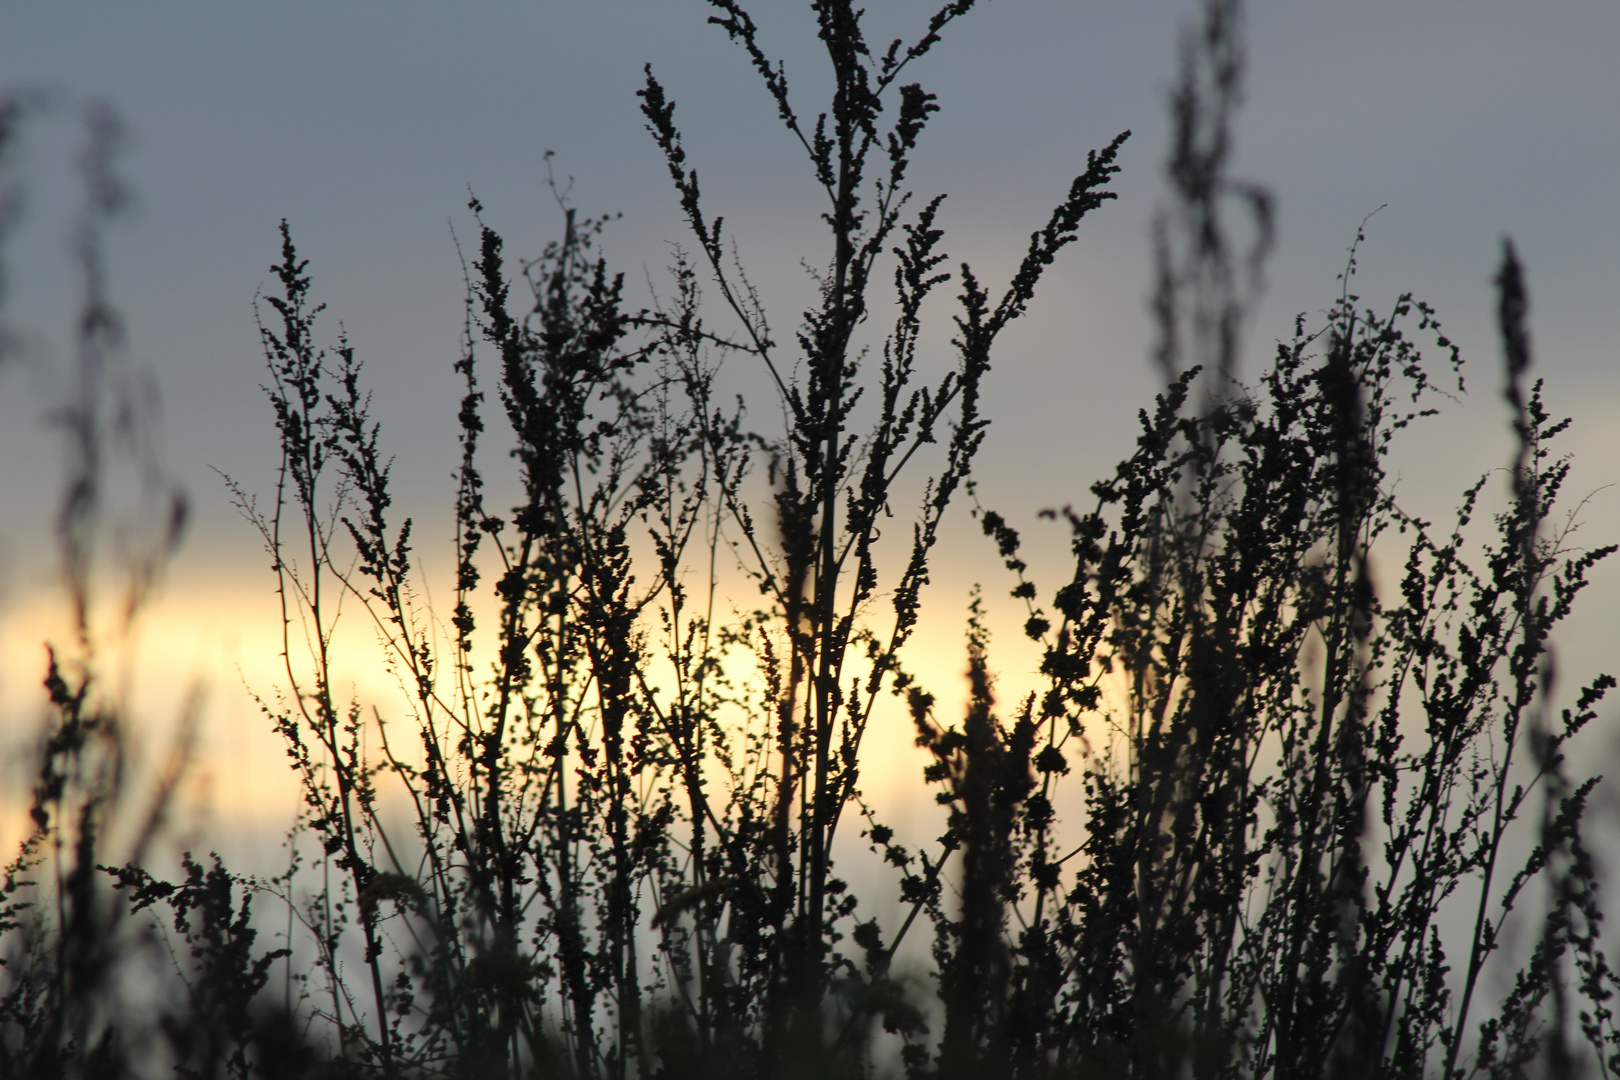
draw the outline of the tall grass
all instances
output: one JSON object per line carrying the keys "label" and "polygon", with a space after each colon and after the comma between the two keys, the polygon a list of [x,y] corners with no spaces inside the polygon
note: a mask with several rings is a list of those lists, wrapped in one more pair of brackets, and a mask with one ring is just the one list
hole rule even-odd
{"label": "tall grass", "polygon": [[[1617,1046],[1595,871],[1582,824],[1597,781],[1570,778],[1564,759],[1615,680],[1600,675],[1560,707],[1549,640],[1607,549],[1575,551],[1557,502],[1569,469],[1531,369],[1523,269],[1507,246],[1497,284],[1514,457],[1508,506],[1480,531],[1473,522],[1488,472],[1444,527],[1402,512],[1386,473],[1403,433],[1461,387],[1461,357],[1428,307],[1408,296],[1381,312],[1360,306],[1353,248],[1338,298],[1314,326],[1303,317],[1252,382],[1236,364],[1271,236],[1269,196],[1226,172],[1243,68],[1239,6],[1212,0],[1183,45],[1155,299],[1164,382],[1130,455],[1092,489],[1093,505],[1049,514],[1073,536],[1071,567],[1027,566],[1018,531],[973,491],[971,503],[1043,655],[1036,693],[998,704],[982,608],[968,622],[969,707],[952,718],[904,664],[945,516],[966,495],[988,422],[978,409],[1000,334],[1032,301],[1046,269],[1108,200],[1123,134],[1089,157],[1002,286],[947,258],[936,198],[913,200],[905,177],[936,103],[908,74],[971,3],[946,5],[914,41],[872,46],[847,1],[815,5],[835,87],[825,111],[805,112],[739,4],[716,0],[713,22],[742,48],[826,198],[817,302],[780,343],[688,161],[671,96],[649,68],[639,98],[695,243],[675,260],[671,299],[637,310],[596,247],[605,221],[581,218],[562,196],[563,235],[535,260],[512,260],[475,199],[461,357],[454,569],[447,588],[424,579],[356,343],[327,339],[310,272],[286,224],[260,322],[280,462],[272,491],[229,490],[271,557],[282,615],[284,684],[261,698],[304,796],[284,875],[257,881],[188,854],[181,882],[100,853],[99,820],[118,809],[116,726],[93,710],[90,653],[73,675],[55,665],[35,833],[7,881],[0,1063],[9,1075],[454,1076],[1041,1076],[1608,1075]],[[874,716],[909,715],[944,822],[937,841],[907,845],[861,798],[862,743]],[[402,693],[382,702],[342,698],[340,616],[368,618]],[[722,365],[757,366],[774,388],[781,429],[764,433],[718,390]],[[954,292],[950,364],[931,375],[931,295]],[[860,900],[834,861],[865,846],[889,877]],[[174,975],[151,963],[132,912],[162,912]],[[177,986],[145,1030],[132,988],[143,977]],[[902,977],[902,947],[931,933],[925,984]],[[1376,587],[1373,553],[1403,567],[1397,596]],[[1507,947],[1515,911],[1538,927],[1526,955]],[[724,589],[734,564],[753,590],[745,601]],[[29,890],[30,867],[57,877]]]}

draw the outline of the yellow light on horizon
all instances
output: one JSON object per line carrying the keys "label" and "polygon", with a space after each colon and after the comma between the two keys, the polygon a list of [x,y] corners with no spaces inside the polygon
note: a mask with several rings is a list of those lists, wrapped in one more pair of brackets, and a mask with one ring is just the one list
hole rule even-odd
{"label": "yellow light on horizon", "polygon": [[[298,780],[289,767],[285,744],[263,709],[288,706],[279,603],[269,576],[199,572],[172,584],[146,609],[130,638],[105,644],[97,666],[127,713],[134,775],[156,774],[171,751],[189,700],[200,694],[201,714],[195,751],[171,813],[174,831],[206,846],[210,832],[280,834],[291,824],[300,804]],[[71,627],[60,599],[43,590],[20,597],[0,618],[0,728],[9,744],[12,767],[0,791],[0,838],[9,844],[25,834],[34,755],[46,710],[42,680],[46,665],[45,641],[71,641]],[[916,733],[904,699],[883,693],[864,739],[859,787],[869,803],[885,817],[903,822],[933,803],[933,790],[921,782],[927,755],[915,745]],[[390,735],[410,719],[410,697],[387,663],[374,625],[351,596],[346,601],[335,650],[334,695],[341,709],[353,700],[374,729],[373,713],[391,721]],[[935,697],[934,716],[943,727],[959,724],[967,706],[966,651],[962,619],[925,620],[905,652],[904,665]],[[1016,619],[991,614],[992,662],[1000,667],[998,712],[1005,717],[1015,712],[1039,657],[1039,647],[1025,640]],[[403,812],[403,797],[385,775],[379,783],[384,802]],[[293,634],[294,670],[308,671],[299,651],[305,644]],[[414,754],[414,736],[398,741]]]}

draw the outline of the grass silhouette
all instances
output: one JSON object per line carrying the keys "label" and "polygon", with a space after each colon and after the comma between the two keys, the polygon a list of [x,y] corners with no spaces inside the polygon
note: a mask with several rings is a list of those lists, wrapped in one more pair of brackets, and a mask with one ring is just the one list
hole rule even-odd
{"label": "grass silhouette", "polygon": [[[536,259],[512,261],[475,199],[461,358],[453,600],[438,611],[393,502],[392,464],[355,343],[330,340],[289,224],[259,315],[280,458],[273,492],[229,491],[271,557],[281,603],[285,687],[263,700],[304,796],[285,874],[258,880],[186,854],[178,882],[148,867],[168,781],[130,852],[107,853],[106,822],[138,813],[123,786],[122,705],[99,679],[90,592],[113,401],[96,226],[115,210],[106,166],[88,176],[81,407],[67,418],[75,456],[58,530],[80,634],[53,654],[31,835],[0,889],[0,1071],[9,1076],[863,1076],[886,1069],[917,1077],[1607,1075],[1619,1044],[1584,813],[1598,782],[1571,780],[1564,762],[1615,679],[1597,676],[1564,708],[1554,699],[1549,641],[1608,547],[1578,552],[1556,513],[1568,467],[1531,370],[1524,271],[1508,245],[1496,283],[1515,456],[1509,505],[1476,536],[1481,479],[1444,528],[1402,512],[1386,471],[1402,435],[1460,380],[1462,359],[1430,308],[1408,295],[1382,313],[1359,306],[1353,249],[1338,298],[1315,325],[1302,318],[1252,383],[1236,364],[1272,233],[1269,196],[1227,175],[1242,69],[1241,9],[1213,0],[1186,39],[1172,108],[1171,205],[1157,228],[1160,392],[1128,457],[1092,488],[1093,506],[1048,514],[1071,533],[1071,566],[1028,566],[1017,530],[970,486],[987,423],[978,408],[1001,332],[1031,304],[1045,271],[1109,200],[1123,134],[1091,155],[1002,286],[948,260],[935,199],[912,200],[906,170],[937,105],[909,74],[972,0],[944,6],[911,43],[869,44],[848,1],[815,5],[835,87],[824,112],[806,113],[740,4],[715,0],[713,22],[743,50],[827,199],[818,302],[780,343],[688,161],[671,96],[649,67],[639,97],[696,246],[676,256],[669,302],[635,310],[597,248],[606,220],[580,218],[560,193],[564,233]],[[969,707],[951,718],[903,663],[945,514],[966,497],[1042,652],[1040,691],[1002,707],[978,602],[968,624]],[[860,797],[863,738],[875,713],[908,713],[944,823],[936,841],[907,845]],[[340,698],[342,609],[369,619],[404,695],[387,703]],[[757,365],[773,384],[782,428],[761,433],[715,392],[721,364]],[[853,843],[882,862],[899,920],[872,918],[834,862]],[[130,570],[132,613],[178,539],[183,505],[157,484],[163,514]],[[955,293],[951,368],[930,379],[921,345],[941,287]],[[758,600],[727,614],[717,565],[735,556]],[[1401,556],[1399,596],[1380,596],[1368,564],[1373,546]],[[1534,905],[1537,933],[1526,956],[1505,948],[1504,925]],[[898,950],[929,933],[927,983],[902,977]],[[860,328],[890,319],[878,350],[863,349]],[[0,111],[0,153],[22,114]],[[1511,986],[1491,1001],[1487,971]]]}

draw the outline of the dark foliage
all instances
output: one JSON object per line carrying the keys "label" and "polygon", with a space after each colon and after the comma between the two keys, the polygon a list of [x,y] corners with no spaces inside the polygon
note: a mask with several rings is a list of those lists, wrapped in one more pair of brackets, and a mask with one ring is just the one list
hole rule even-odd
{"label": "dark foliage", "polygon": [[[534,261],[512,260],[475,199],[461,376],[453,596],[448,619],[432,607],[354,344],[323,345],[310,274],[285,223],[261,331],[282,458],[270,498],[229,487],[271,558],[281,603],[286,685],[261,699],[304,792],[285,874],[255,881],[185,855],[182,882],[155,877],[143,860],[162,808],[127,859],[102,856],[103,822],[121,810],[119,713],[96,689],[87,585],[99,469],[94,408],[70,425],[78,450],[60,533],[82,637],[71,665],[54,660],[33,834],[6,875],[0,921],[10,947],[0,986],[0,1071],[9,1076],[122,1075],[170,1067],[185,1076],[583,1076],[1243,1077],[1562,1075],[1620,1067],[1596,871],[1583,827],[1598,780],[1572,777],[1566,756],[1616,680],[1598,676],[1559,708],[1549,642],[1607,548],[1578,551],[1555,513],[1569,469],[1531,369],[1524,273],[1508,245],[1497,284],[1514,457],[1509,498],[1480,538],[1472,531],[1489,473],[1444,527],[1402,512],[1387,474],[1399,437],[1461,384],[1461,357],[1429,307],[1407,295],[1377,311],[1353,293],[1358,235],[1338,298],[1316,326],[1302,318],[1252,383],[1236,364],[1272,231],[1269,196],[1226,175],[1243,65],[1239,5],[1213,0],[1184,44],[1169,169],[1176,201],[1159,223],[1158,360],[1166,379],[1129,457],[1093,488],[1090,508],[1047,512],[1072,538],[1073,567],[1043,592],[1012,524],[977,500],[971,468],[989,422],[978,410],[998,338],[1109,191],[1124,134],[1090,155],[1002,288],[945,255],[939,196],[915,203],[905,185],[912,152],[938,106],[907,74],[972,2],[945,5],[913,43],[869,44],[851,3],[814,4],[835,81],[830,105],[810,116],[738,3],[716,0],[713,22],[743,49],[827,199],[818,299],[783,346],[704,201],[666,90],[648,68],[640,104],[697,245],[675,259],[671,300],[637,311],[596,248],[605,220],[580,219],[561,192],[564,234]],[[968,629],[969,708],[954,724],[903,663],[946,512],[968,497],[1043,650],[1038,690],[998,712],[984,607],[976,594]],[[909,714],[942,817],[937,841],[907,845],[860,798],[862,743],[875,714]],[[366,616],[402,692],[395,701],[341,701],[341,606]],[[774,385],[784,428],[764,436],[716,392],[721,363],[759,364]],[[957,293],[950,369],[929,377],[921,348],[933,294],[949,283]],[[867,848],[902,914],[885,924],[836,871]],[[145,1017],[129,989],[141,977],[181,984]],[[724,591],[732,563],[759,597],[752,611]],[[1527,952],[1509,947],[1511,919],[1537,928]],[[282,913],[281,946],[259,949],[270,911]],[[105,311],[90,241],[88,310]],[[0,156],[21,113],[0,108]],[[909,535],[883,536],[913,498]],[[111,322],[85,320],[88,352]]]}

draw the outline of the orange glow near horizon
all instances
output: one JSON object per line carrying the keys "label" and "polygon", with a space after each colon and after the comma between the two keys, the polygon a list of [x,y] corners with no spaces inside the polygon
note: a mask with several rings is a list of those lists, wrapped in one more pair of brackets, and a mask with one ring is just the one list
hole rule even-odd
{"label": "orange glow near horizon", "polygon": [[[293,821],[301,796],[282,743],[259,701],[275,706],[285,700],[287,678],[273,577],[244,569],[241,574],[201,573],[168,586],[144,612],[131,639],[101,649],[98,670],[124,705],[132,767],[131,802],[144,812],[143,792],[171,755],[190,700],[199,700],[196,744],[168,818],[172,833],[200,849],[246,833],[268,838],[282,833]],[[71,626],[61,596],[41,590],[21,597],[0,615],[0,724],[12,762],[0,788],[0,839],[9,844],[25,835],[37,738],[45,713],[45,642],[72,641]],[[903,700],[884,694],[865,738],[860,788],[875,810],[906,832],[908,822],[931,817],[932,794],[920,781],[925,760]],[[357,702],[366,717],[408,714],[408,698],[387,664],[368,616],[349,597],[340,624],[334,685],[340,703]],[[935,716],[944,727],[959,722],[967,701],[964,602],[951,606],[936,596],[935,611],[955,606],[954,617],[925,619],[905,651],[902,664],[936,697]],[[1039,658],[1035,646],[1023,638],[1019,615],[989,619],[1000,715],[1016,710]],[[386,779],[380,786],[386,812],[390,798]]]}

